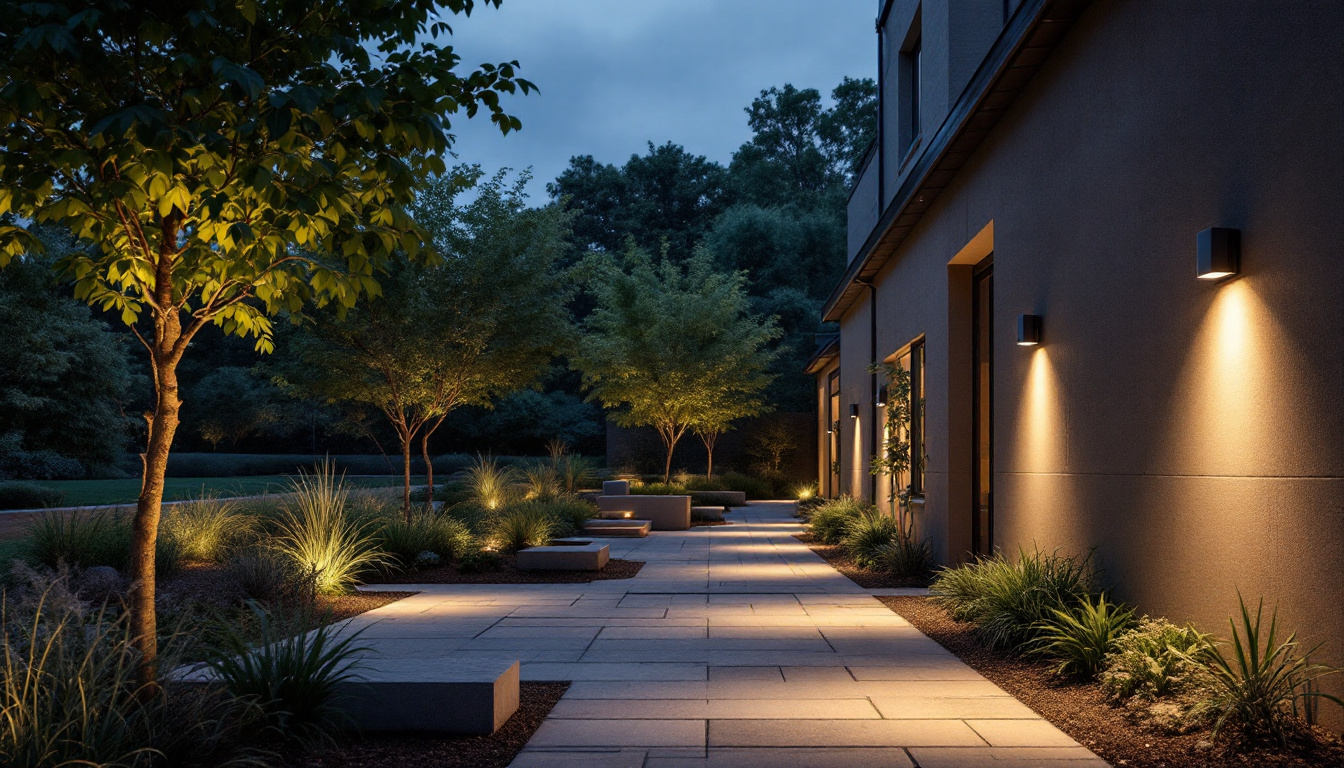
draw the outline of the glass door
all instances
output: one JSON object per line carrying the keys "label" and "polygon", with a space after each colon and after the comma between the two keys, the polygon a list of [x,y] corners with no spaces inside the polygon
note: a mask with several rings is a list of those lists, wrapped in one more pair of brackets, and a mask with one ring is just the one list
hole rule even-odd
{"label": "glass door", "polygon": [[975,465],[973,473],[973,487],[972,552],[977,555],[991,554],[993,547],[992,479],[992,359],[993,325],[992,254],[976,268],[973,278],[973,346],[974,374],[973,390]]}
{"label": "glass door", "polygon": [[823,495],[833,498],[839,495],[840,475],[839,459],[840,433],[840,392],[839,371],[834,371],[828,378],[828,397],[827,420],[828,443],[827,470],[827,488],[823,489]]}

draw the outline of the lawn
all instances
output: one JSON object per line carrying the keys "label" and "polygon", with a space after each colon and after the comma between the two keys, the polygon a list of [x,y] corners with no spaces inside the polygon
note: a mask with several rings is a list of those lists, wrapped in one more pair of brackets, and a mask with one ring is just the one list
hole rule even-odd
{"label": "lawn", "polygon": [[[265,475],[261,476],[216,478],[166,478],[164,500],[169,501],[197,497],[204,493],[222,497],[231,497],[283,492],[290,488],[290,478],[284,475]],[[96,480],[47,481],[41,484],[60,489],[65,494],[62,505],[75,506],[134,503],[140,491],[140,478]],[[354,487],[384,487],[401,485],[402,480],[400,476],[347,478],[346,485]],[[424,476],[412,476],[412,483],[424,483]]]}

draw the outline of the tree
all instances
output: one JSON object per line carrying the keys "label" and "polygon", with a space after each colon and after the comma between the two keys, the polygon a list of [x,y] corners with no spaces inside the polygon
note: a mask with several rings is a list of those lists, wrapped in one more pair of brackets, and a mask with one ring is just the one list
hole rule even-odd
{"label": "tree", "polygon": [[772,408],[760,395],[772,377],[764,372],[765,358],[751,361],[759,364],[756,376],[740,379],[740,386],[715,389],[710,391],[691,426],[692,431],[700,438],[706,449],[707,456],[706,477],[712,478],[713,454],[718,439],[723,433],[732,430],[736,420],[765,413]]}
{"label": "tree", "polygon": [[677,443],[693,425],[722,400],[759,391],[770,379],[763,373],[773,356],[766,346],[779,334],[774,320],[750,314],[744,272],[715,272],[711,253],[699,248],[682,266],[664,254],[658,264],[631,242],[620,264],[609,254],[593,254],[587,264],[598,306],[585,322],[586,334],[572,363],[581,373],[592,398],[614,412],[612,418],[623,427],[652,426],[661,438],[666,453],[665,480],[670,481],[672,459]]}
{"label": "tree", "polygon": [[125,338],[111,332],[105,323],[91,316],[89,307],[69,297],[69,290],[58,285],[51,268],[51,259],[69,252],[70,236],[47,226],[38,232],[48,252],[24,256],[0,273],[0,327],[5,328],[5,343],[0,346],[0,478],[55,479],[83,476],[87,469],[115,466],[124,456],[134,424],[123,412],[136,378],[131,372]]}
{"label": "tree", "polygon": [[456,175],[435,180],[423,193],[414,210],[442,261],[427,265],[406,260],[398,262],[383,281],[383,297],[342,313],[322,312],[311,332],[296,339],[293,361],[284,378],[299,391],[331,401],[370,405],[384,414],[399,440],[403,462],[403,505],[410,516],[411,454],[417,441],[428,472],[429,500],[433,501],[433,471],[428,442],[450,412],[464,405],[491,406],[500,395],[531,385],[549,370],[551,358],[568,343],[572,328],[566,307],[571,290],[557,268],[566,251],[570,214],[557,206],[529,210],[523,190],[530,177],[524,172],[508,187],[504,170],[478,187],[475,199],[464,207],[454,202],[463,177],[472,183],[480,176],[477,169],[460,169]]}
{"label": "tree", "polygon": [[240,441],[257,432],[279,423],[283,417],[284,406],[279,402],[282,393],[269,382],[254,375],[251,369],[239,366],[221,366],[205,376],[189,389],[188,402],[192,402],[197,417],[194,421],[197,433],[217,451],[220,443],[228,442],[231,447],[236,447]]}
{"label": "tree", "polygon": [[[156,641],[154,553],[167,458],[179,420],[178,366],[195,335],[212,322],[230,334],[254,336],[259,352],[273,348],[269,316],[310,304],[346,307],[378,291],[377,275],[397,251],[419,254],[421,234],[406,209],[419,179],[444,169],[442,157],[451,147],[450,120],[460,110],[473,117],[482,107],[505,134],[520,125],[500,107],[500,95],[532,88],[515,75],[516,64],[486,65],[464,77],[452,48],[435,42],[449,29],[438,13],[470,13],[476,0],[389,0],[340,3],[258,2],[115,3],[71,2],[8,4],[0,22],[0,216],[11,211],[24,221],[62,223],[93,250],[73,252],[60,266],[75,279],[75,297],[118,313],[149,352],[155,388],[132,538],[130,606],[144,684],[153,686]],[[38,245],[26,226],[0,225],[0,267]]]}
{"label": "tree", "polygon": [[568,204],[579,212],[574,225],[574,242],[582,248],[619,252],[631,236],[639,246],[651,251],[661,248],[666,240],[671,255],[678,260],[687,258],[727,204],[725,168],[705,157],[693,155],[671,142],[656,147],[651,141],[646,155],[632,155],[623,167],[599,163],[590,156],[573,156],[567,169],[546,188],[554,200],[569,200]]}

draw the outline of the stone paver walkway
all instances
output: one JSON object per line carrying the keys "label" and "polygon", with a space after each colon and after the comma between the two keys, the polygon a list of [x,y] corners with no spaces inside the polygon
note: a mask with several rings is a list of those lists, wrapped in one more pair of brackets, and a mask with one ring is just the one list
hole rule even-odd
{"label": "stone paver walkway", "polygon": [[541,766],[699,767],[708,766],[889,766],[1098,767],[1107,764],[926,637],[871,596],[901,590],[865,590],[854,585],[791,536],[800,530],[789,503],[776,501],[733,511],[734,525],[655,533],[643,540],[608,539],[612,556],[647,561],[636,579],[564,585],[425,585],[421,593],[355,619],[355,626],[371,625],[362,637],[385,658],[427,665],[507,658],[521,659],[522,680],[570,680],[573,684],[513,764],[518,768]]}

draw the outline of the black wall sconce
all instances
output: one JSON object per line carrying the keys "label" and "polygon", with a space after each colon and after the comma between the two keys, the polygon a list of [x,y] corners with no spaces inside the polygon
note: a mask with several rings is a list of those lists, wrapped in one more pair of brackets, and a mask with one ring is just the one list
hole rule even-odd
{"label": "black wall sconce", "polygon": [[851,403],[849,406],[849,417],[852,419],[857,419],[859,415],[859,405],[856,403]]}
{"label": "black wall sconce", "polygon": [[1203,230],[1197,234],[1197,277],[1202,280],[1220,280],[1238,274],[1240,257],[1240,230],[1236,229],[1215,227]]}
{"label": "black wall sconce", "polygon": [[878,393],[877,402],[877,407],[886,407],[888,399],[888,388],[886,385],[882,385],[879,389]]}
{"label": "black wall sconce", "polygon": [[1032,346],[1039,345],[1041,341],[1042,318],[1038,315],[1022,314],[1017,317],[1017,345],[1022,346]]}

